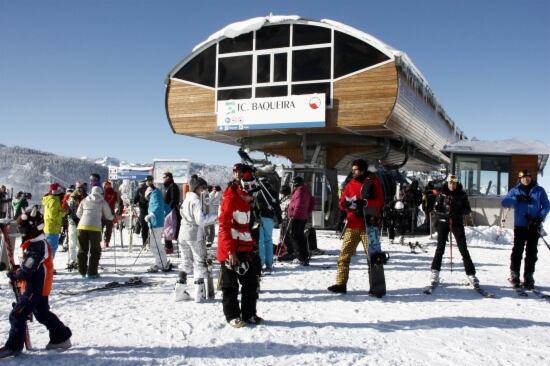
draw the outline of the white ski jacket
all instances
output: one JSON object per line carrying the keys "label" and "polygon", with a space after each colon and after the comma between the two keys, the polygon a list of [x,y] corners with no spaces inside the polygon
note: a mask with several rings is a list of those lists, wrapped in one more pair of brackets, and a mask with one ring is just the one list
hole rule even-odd
{"label": "white ski jacket", "polygon": [[180,211],[182,217],[180,230],[178,240],[181,241],[200,241],[204,236],[203,227],[215,223],[217,216],[216,214],[203,214],[201,200],[197,194],[193,192],[188,192],[181,206]]}

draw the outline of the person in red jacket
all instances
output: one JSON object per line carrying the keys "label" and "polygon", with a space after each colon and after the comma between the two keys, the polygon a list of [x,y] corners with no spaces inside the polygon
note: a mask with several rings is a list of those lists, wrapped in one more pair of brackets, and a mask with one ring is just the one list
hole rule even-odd
{"label": "person in red jacket", "polygon": [[337,293],[346,293],[349,274],[349,265],[352,257],[355,253],[360,240],[368,258],[368,242],[365,224],[364,207],[372,207],[376,209],[378,215],[380,215],[380,210],[384,202],[384,196],[381,183],[375,175],[368,172],[368,165],[366,161],[362,159],[357,159],[352,162],[352,178],[345,187],[341,195],[339,202],[339,208],[347,213],[347,225],[344,234],[342,246],[338,261],[337,268],[336,284],[328,287],[329,291]]}
{"label": "person in red jacket", "polygon": [[293,247],[293,252],[296,257],[296,262],[304,266],[309,266],[309,253],[307,240],[304,233],[305,226],[314,208],[314,200],[307,185],[305,185],[303,177],[299,176],[295,176],[293,179],[293,190],[288,208],[288,214],[290,225],[289,229],[291,242]]}
{"label": "person in red jacket", "polygon": [[[259,324],[264,320],[256,315],[256,305],[258,297],[258,279],[256,274],[259,269],[255,267],[259,261],[254,251],[256,244],[250,229],[251,205],[254,199],[254,193],[258,191],[260,187],[254,178],[250,168],[242,164],[236,164],[234,168],[234,179],[224,193],[219,215],[219,225],[217,259],[221,264],[221,285],[223,296],[222,302],[225,318],[229,325],[237,328],[244,327],[246,323]],[[241,286],[241,307],[239,308],[238,296],[239,292],[239,282]]]}
{"label": "person in red jacket", "polygon": [[107,180],[103,182],[104,198],[106,202],[107,202],[111,210],[111,213],[115,216],[115,220],[109,220],[105,218],[102,218],[102,225],[104,229],[102,248],[107,248],[109,247],[113,229],[114,222],[118,217],[119,221],[121,218],[118,216],[122,213],[123,207],[123,203],[118,193],[113,189],[111,180]]}

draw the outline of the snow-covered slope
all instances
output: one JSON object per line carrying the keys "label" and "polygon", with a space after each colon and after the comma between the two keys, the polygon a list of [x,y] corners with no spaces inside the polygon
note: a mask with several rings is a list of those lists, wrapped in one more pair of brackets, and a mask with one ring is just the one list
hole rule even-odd
{"label": "snow-covered slope", "polygon": [[[313,257],[310,267],[276,264],[274,273],[263,278],[257,313],[266,319],[265,325],[234,329],[225,325],[219,291],[214,301],[198,304],[191,302],[174,303],[172,291],[177,274],[142,274],[153,261],[149,252],[142,253],[134,267],[139,251],[139,243],[132,253],[127,252],[127,236],[124,249],[116,246],[116,266],[122,273],[114,272],[115,252],[113,247],[102,254],[101,264],[105,269],[100,280],[90,281],[62,269],[67,258],[66,253],[58,253],[56,263],[59,270],[50,301],[53,310],[73,331],[73,348],[63,353],[41,351],[49,339],[46,330],[35,321],[30,327],[32,339],[38,350],[5,362],[6,365],[182,365],[509,365],[543,365],[550,359],[548,335],[550,328],[550,303],[531,295],[527,298],[519,298],[507,283],[512,234],[509,230],[496,239],[497,228],[478,227],[466,230],[469,246],[482,286],[496,295],[496,299],[485,299],[464,284],[465,277],[456,245],[453,249],[454,272],[450,272],[448,250],[444,258],[441,287],[432,295],[421,294],[428,279],[435,241],[423,236],[420,240],[428,252],[410,253],[409,247],[382,243],[392,257],[386,267],[388,295],[381,299],[369,297],[366,258],[362,252],[352,259],[348,295],[337,295],[326,292],[326,287],[334,283],[337,258],[341,242],[333,232],[318,231],[318,246],[326,251],[325,255]],[[75,296],[61,296],[60,291],[90,288],[115,280],[121,281],[137,274],[156,284],[150,287],[99,292]],[[5,338],[9,329],[8,320],[12,299],[5,277],[0,276],[0,338]],[[541,244],[535,279],[540,288],[550,292],[550,251]],[[172,255],[171,260],[178,264],[178,256]]]}

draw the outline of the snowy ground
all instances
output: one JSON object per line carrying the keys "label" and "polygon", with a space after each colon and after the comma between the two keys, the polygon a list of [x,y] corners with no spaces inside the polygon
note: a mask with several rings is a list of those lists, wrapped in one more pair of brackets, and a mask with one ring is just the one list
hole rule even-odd
{"label": "snowy ground", "polygon": [[[58,269],[50,302],[53,310],[73,331],[73,348],[63,353],[41,351],[48,341],[46,328],[35,322],[30,325],[31,338],[37,350],[3,362],[7,365],[224,365],[455,365],[539,365],[549,361],[550,302],[534,297],[520,298],[506,285],[512,236],[509,231],[495,243],[496,228],[479,227],[467,230],[469,247],[482,285],[499,298],[488,300],[464,285],[465,279],[457,248],[454,246],[454,271],[450,272],[448,251],[445,256],[441,287],[431,296],[422,294],[422,288],[427,284],[435,240],[421,236],[420,241],[427,249],[427,253],[412,254],[407,246],[382,244],[392,257],[386,267],[388,295],[382,299],[369,297],[365,254],[356,255],[352,262],[347,295],[328,294],[326,287],[334,283],[340,240],[330,231],[318,231],[318,246],[326,251],[326,255],[314,257],[309,268],[277,264],[275,272],[263,279],[257,313],[266,319],[265,325],[236,329],[225,326],[219,292],[215,301],[199,304],[192,302],[174,303],[172,290],[177,274],[142,274],[152,262],[151,254],[145,252],[132,269],[132,264],[139,251],[137,245],[131,254],[117,246],[116,257],[117,267],[127,273],[114,273],[114,250],[105,251],[101,262],[105,269],[100,280],[84,280],[77,274]],[[137,274],[143,275],[145,281],[159,283],[151,287],[98,292],[74,296],[60,295],[60,291],[90,288],[115,280],[121,281]],[[0,284],[0,336],[5,339],[9,328],[8,315],[11,308],[12,294],[3,275]],[[550,292],[550,252],[541,241],[536,279],[541,289]],[[64,268],[67,253],[59,253],[56,259],[57,268]],[[177,264],[177,255],[170,259]]]}

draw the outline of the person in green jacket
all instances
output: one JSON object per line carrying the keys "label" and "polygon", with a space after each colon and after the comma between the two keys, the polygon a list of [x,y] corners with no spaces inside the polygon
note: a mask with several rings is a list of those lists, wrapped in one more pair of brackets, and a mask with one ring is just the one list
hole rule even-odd
{"label": "person in green jacket", "polygon": [[64,189],[57,183],[52,183],[49,188],[49,193],[42,197],[42,203],[44,210],[44,225],[45,223],[44,231],[46,239],[50,244],[53,250],[54,257],[58,247],[62,224],[65,213],[61,204],[64,193]]}

